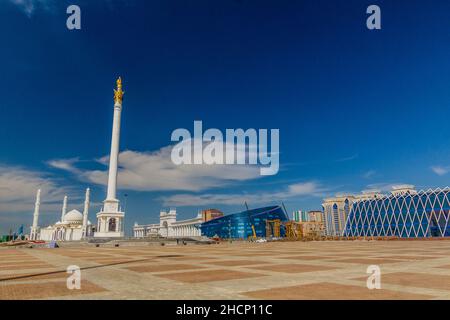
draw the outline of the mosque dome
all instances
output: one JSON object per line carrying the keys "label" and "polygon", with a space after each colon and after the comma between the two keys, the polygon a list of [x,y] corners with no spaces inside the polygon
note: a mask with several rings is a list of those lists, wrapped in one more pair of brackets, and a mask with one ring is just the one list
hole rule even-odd
{"label": "mosque dome", "polygon": [[77,210],[73,210],[69,212],[64,216],[64,222],[73,223],[82,223],[83,219],[83,215]]}

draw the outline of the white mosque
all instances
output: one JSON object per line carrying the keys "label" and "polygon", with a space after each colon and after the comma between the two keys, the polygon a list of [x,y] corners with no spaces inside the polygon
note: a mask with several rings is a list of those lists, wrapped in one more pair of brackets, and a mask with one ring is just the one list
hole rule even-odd
{"label": "white mosque", "polygon": [[115,238],[124,236],[123,227],[124,213],[121,209],[119,201],[116,196],[119,151],[120,129],[122,105],[122,101],[124,93],[122,89],[122,81],[120,77],[117,81],[117,87],[114,91],[114,113],[111,146],[108,181],[107,196],[103,203],[103,207],[97,215],[97,225],[95,228],[88,220],[88,216],[90,193],[89,189],[86,190],[86,196],[84,210],[83,214],[76,210],[67,211],[67,195],[64,199],[63,207],[60,221],[45,228],[40,228],[38,224],[40,204],[40,200],[41,190],[37,191],[35,207],[33,218],[33,224],[31,228],[30,240],[40,240],[49,241],[53,240],[64,241],[78,241],[92,236],[103,238]]}
{"label": "white mosque", "polygon": [[[39,230],[33,234],[33,226],[32,229],[32,233],[31,240],[58,241],[79,241],[93,235],[95,228],[88,219],[88,218],[90,192],[89,187],[86,191],[86,195],[83,214],[76,209],[67,212],[67,196],[64,197],[62,212],[60,221],[59,221],[54,224]],[[39,196],[40,191],[38,191],[38,198]],[[37,211],[37,215],[39,215],[39,211]]]}

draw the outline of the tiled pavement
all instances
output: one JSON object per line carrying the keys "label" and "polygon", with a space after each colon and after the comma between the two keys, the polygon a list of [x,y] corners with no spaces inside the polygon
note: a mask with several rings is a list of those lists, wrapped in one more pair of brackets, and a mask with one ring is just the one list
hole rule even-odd
{"label": "tiled pavement", "polygon": [[[214,245],[111,247],[90,247],[47,249],[0,249],[0,299],[450,299],[450,241],[352,241],[245,243],[225,243]],[[69,290],[66,286],[66,268],[70,265],[80,266],[82,279],[81,290]],[[369,290],[366,286],[368,265],[380,265],[382,290]]]}

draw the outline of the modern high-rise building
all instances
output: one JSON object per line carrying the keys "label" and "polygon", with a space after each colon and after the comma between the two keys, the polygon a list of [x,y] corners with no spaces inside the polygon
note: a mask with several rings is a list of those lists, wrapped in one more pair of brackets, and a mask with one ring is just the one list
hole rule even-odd
{"label": "modern high-rise building", "polygon": [[325,234],[329,236],[337,236],[341,235],[343,230],[345,226],[345,222],[350,211],[351,204],[357,199],[352,195],[339,195],[332,198],[325,199],[322,205],[324,214],[324,220]]}
{"label": "modern high-rise building", "polygon": [[450,223],[449,219],[450,213],[449,188],[423,191],[417,192],[413,186],[403,185],[395,187],[390,195],[369,199],[362,199],[354,203],[348,217],[344,232],[344,236],[395,236],[403,238],[438,237],[446,237],[450,236]]}
{"label": "modern high-rise building", "polygon": [[376,198],[380,196],[379,190],[367,190],[358,195],[336,195],[335,197],[324,199],[322,206],[324,215],[323,216],[324,218],[325,234],[329,236],[342,236],[345,226],[352,204],[356,201],[366,199],[372,199]]}
{"label": "modern high-rise building", "polygon": [[300,220],[300,214],[301,210],[297,210],[293,212],[293,219],[294,221],[299,222]]}

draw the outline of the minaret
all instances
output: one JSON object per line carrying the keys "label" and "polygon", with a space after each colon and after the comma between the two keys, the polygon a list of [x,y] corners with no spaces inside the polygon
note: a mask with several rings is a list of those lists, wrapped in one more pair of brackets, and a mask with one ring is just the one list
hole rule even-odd
{"label": "minaret", "polygon": [[38,240],[38,233],[39,229],[38,224],[39,213],[40,205],[40,201],[41,189],[37,190],[36,198],[35,207],[33,218],[33,224],[31,228],[30,236],[30,240]]}
{"label": "minaret", "polygon": [[67,212],[67,199],[68,199],[67,195],[65,195],[63,201],[63,205],[62,209],[60,222],[63,222],[64,220],[64,218]]}
{"label": "minaret", "polygon": [[122,106],[122,102],[124,93],[122,89],[122,81],[120,77],[117,81],[117,89],[114,90],[114,112],[112,133],[111,148],[109,163],[108,185],[107,192],[107,196],[104,202],[103,209],[97,214],[99,230],[93,235],[96,237],[123,237],[123,224],[124,212],[121,212],[119,205],[119,201],[117,198],[117,185],[118,163],[119,153],[120,131]]}
{"label": "minaret", "polygon": [[87,230],[88,214],[90,202],[90,189],[88,188],[87,187],[86,192],[84,206],[83,217],[82,236],[82,238],[86,238],[87,236]]}

